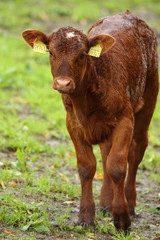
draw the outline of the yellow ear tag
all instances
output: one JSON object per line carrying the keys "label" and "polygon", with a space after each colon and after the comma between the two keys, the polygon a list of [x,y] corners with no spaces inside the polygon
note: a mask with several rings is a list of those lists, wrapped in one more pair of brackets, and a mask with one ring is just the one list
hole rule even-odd
{"label": "yellow ear tag", "polygon": [[42,53],[46,53],[47,49],[46,45],[42,42],[40,41],[38,41],[34,43],[33,50],[35,52]]}
{"label": "yellow ear tag", "polygon": [[89,53],[88,51],[88,55],[99,58],[102,50],[102,48],[100,44],[98,44],[90,48]]}

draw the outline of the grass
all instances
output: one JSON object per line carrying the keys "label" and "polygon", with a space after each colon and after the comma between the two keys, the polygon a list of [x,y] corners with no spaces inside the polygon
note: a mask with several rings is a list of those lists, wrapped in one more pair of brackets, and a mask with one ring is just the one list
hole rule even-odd
{"label": "grass", "polygon": [[[86,30],[90,26],[89,22],[95,21],[102,16],[122,11],[128,8],[133,12],[140,11],[147,13],[151,12],[156,17],[151,19],[151,25],[155,27],[157,32],[160,32],[158,16],[160,15],[160,1],[152,0],[131,1],[123,0],[120,5],[115,1],[77,1],[71,0],[58,2],[53,0],[33,1],[8,0],[0,2],[1,13],[0,18],[0,50],[1,54],[0,75],[0,186],[0,222],[3,229],[0,234],[2,239],[37,239],[52,236],[59,238],[76,239],[105,239],[106,235],[111,231],[110,239],[145,239],[142,233],[135,227],[131,234],[117,233],[109,216],[103,216],[100,212],[96,212],[96,229],[73,225],[73,221],[78,214],[78,207],[80,199],[80,185],[76,168],[76,157],[65,126],[65,113],[60,94],[52,90],[52,78],[47,54],[43,55],[35,54],[25,43],[21,37],[21,31],[27,28],[37,28],[48,33],[59,26],[63,26],[65,22],[73,25],[77,25]],[[160,126],[159,120],[160,102],[158,98],[158,102],[149,133],[150,139],[150,144],[140,167],[142,171],[149,173],[150,180],[156,183],[160,183],[159,172],[160,142],[159,138]],[[96,204],[98,202],[101,180],[95,180],[94,192]],[[98,160],[97,175],[102,173],[101,159],[99,150],[96,146],[94,150]],[[148,208],[142,206],[137,210],[158,214],[158,210],[152,207]],[[145,224],[140,228],[145,231]],[[148,194],[153,193],[151,188]]]}
{"label": "grass", "polygon": [[[21,26],[28,27],[26,26],[32,27],[36,25],[42,25],[51,20],[54,21],[59,21],[60,18],[65,19],[70,18],[72,22],[80,21],[83,25],[87,20],[92,21],[102,17],[107,12],[112,12],[112,13],[125,11],[127,9],[133,9],[131,10],[137,9],[145,11],[146,10],[153,11],[160,16],[160,2],[157,0],[146,0],[144,3],[144,0],[134,0],[130,1],[126,0],[121,0],[120,4],[116,1],[109,1],[101,0],[103,1],[89,0],[88,1],[82,0],[81,1],[69,0],[66,1],[62,0],[57,2],[56,0],[45,0],[39,2],[30,0],[25,0],[21,1],[17,0],[11,1],[12,0],[7,0],[7,3],[2,1],[0,2],[1,14],[0,20],[2,28],[7,28],[14,32],[21,29]],[[19,20],[21,20],[19,26]],[[88,9],[89,11],[90,14],[88,14]]]}

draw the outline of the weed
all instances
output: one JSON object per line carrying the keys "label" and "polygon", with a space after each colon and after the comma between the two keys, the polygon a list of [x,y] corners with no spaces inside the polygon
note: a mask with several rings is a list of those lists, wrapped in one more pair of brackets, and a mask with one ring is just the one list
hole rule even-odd
{"label": "weed", "polygon": [[128,234],[121,232],[119,232],[119,233],[114,230],[113,235],[115,235],[111,238],[114,240],[131,240],[135,239],[133,238],[133,234],[131,233],[126,233]]}
{"label": "weed", "polygon": [[16,226],[20,228],[23,232],[29,229],[27,228],[31,228],[38,232],[46,232],[46,233],[50,231],[48,225],[49,225],[49,221],[47,217],[48,215],[45,211],[41,212],[40,209],[40,205],[41,207],[42,203],[33,203],[29,205],[24,201],[24,199],[19,198],[19,199],[14,197],[16,196],[8,194],[4,194],[1,200],[3,205],[0,209],[0,220],[2,223],[6,223],[12,226]]}
{"label": "weed", "polygon": [[49,177],[48,177],[41,175],[40,178],[38,178],[36,183],[38,186],[39,191],[44,194],[49,193],[54,186],[54,183],[51,183]]}
{"label": "weed", "polygon": [[55,217],[54,215],[56,223],[61,230],[63,231],[66,227],[66,222],[69,217],[70,208],[70,204],[68,204],[66,211],[64,215],[61,214],[61,211],[58,212],[60,213],[55,213]]}
{"label": "weed", "polygon": [[24,172],[28,170],[28,165],[27,167],[28,163],[28,160],[30,160],[29,153],[30,155],[30,150],[27,149],[29,148],[24,149],[20,149],[18,148],[16,152],[17,158],[18,158],[16,162],[16,167],[20,170]]}

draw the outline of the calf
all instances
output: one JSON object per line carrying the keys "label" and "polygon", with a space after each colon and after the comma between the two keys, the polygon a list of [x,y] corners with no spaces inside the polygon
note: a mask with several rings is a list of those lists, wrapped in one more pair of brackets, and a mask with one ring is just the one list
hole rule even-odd
{"label": "calf", "polygon": [[[156,102],[158,91],[158,67],[157,42],[155,34],[151,28],[142,20],[134,16],[128,11],[121,14],[102,18],[94,25],[90,29],[87,35],[76,29],[71,27],[64,27],[49,35],[37,30],[27,30],[22,33],[23,37],[32,48],[36,42],[40,41],[44,43],[50,54],[51,71],[54,78],[53,88],[61,93],[62,99],[67,113],[66,122],[68,130],[76,150],[78,171],[80,177],[82,193],[78,224],[94,224],[95,212],[95,205],[92,192],[92,183],[96,168],[96,159],[93,153],[92,145],[99,144],[103,161],[104,178],[100,198],[100,206],[106,210],[112,211],[115,228],[126,230],[129,226],[131,222],[130,215],[135,214],[136,196],[136,175],[138,167],[142,159],[148,143],[148,128],[152,117]],[[127,167],[128,161],[128,175],[125,183]]]}

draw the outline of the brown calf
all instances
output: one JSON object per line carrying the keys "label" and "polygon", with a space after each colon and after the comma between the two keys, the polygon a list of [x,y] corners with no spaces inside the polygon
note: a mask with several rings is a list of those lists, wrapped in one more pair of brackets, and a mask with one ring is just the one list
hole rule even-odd
{"label": "brown calf", "polygon": [[[101,191],[100,202],[101,207],[109,211],[112,210],[114,222],[116,228],[127,229],[131,223],[130,218],[130,214],[135,214],[136,198],[136,175],[138,167],[142,159],[148,143],[148,136],[147,132],[152,117],[156,102],[158,91],[158,68],[157,45],[156,37],[152,29],[142,20],[134,16],[127,10],[126,12],[118,15],[103,18],[90,28],[87,35],[76,29],[71,27],[63,27],[49,36],[37,30],[26,30],[21,34],[31,47],[39,40],[46,45],[50,53],[51,70],[54,78],[53,88],[57,90],[62,94],[62,98],[67,114],[67,127],[76,150],[78,170],[81,182],[82,194],[80,206],[79,220],[79,224],[94,224],[95,208],[92,191],[92,182],[96,169],[96,160],[92,150],[92,144],[99,144],[102,153],[104,175],[103,184]],[[99,57],[90,56],[89,50],[93,52],[97,51],[99,44],[102,49]],[[127,166],[127,161],[129,166],[127,179],[125,184]]]}

